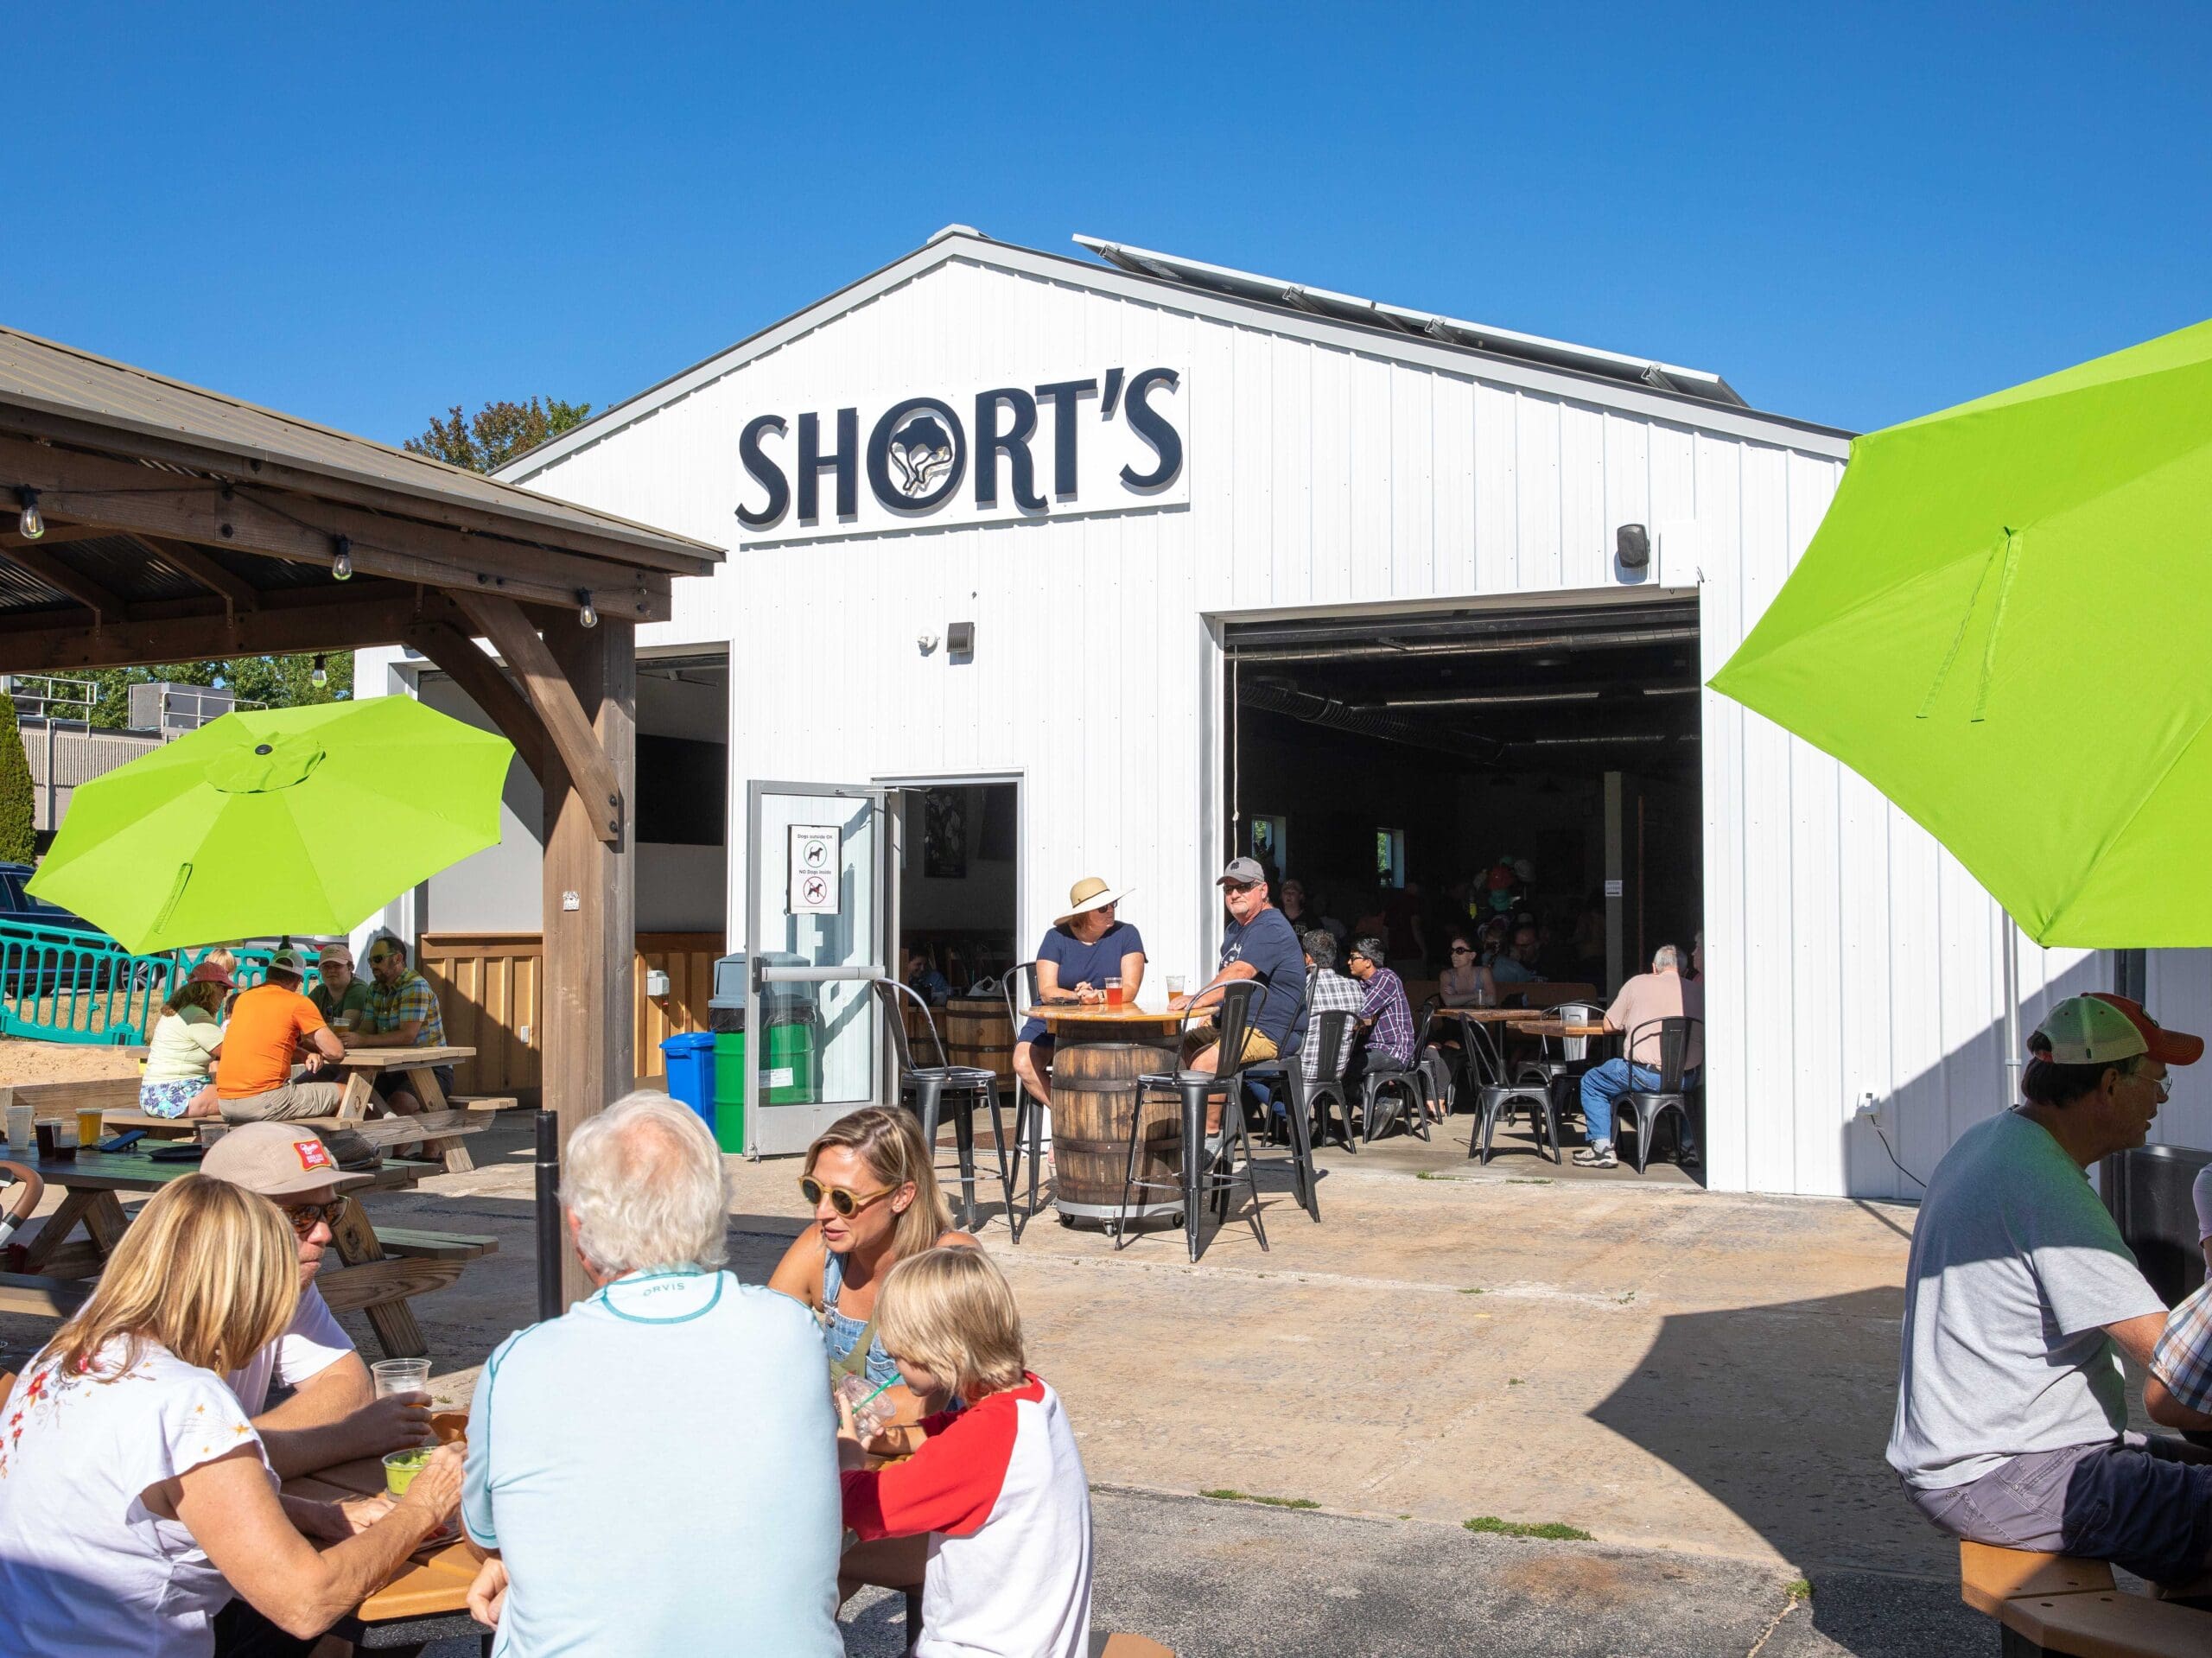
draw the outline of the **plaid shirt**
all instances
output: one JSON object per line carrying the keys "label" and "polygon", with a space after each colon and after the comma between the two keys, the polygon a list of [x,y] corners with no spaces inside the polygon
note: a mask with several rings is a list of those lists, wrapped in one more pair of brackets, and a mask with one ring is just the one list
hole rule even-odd
{"label": "plaid shirt", "polygon": [[1365,1041],[1370,1052],[1385,1055],[1401,1066],[1411,1064],[1414,1055],[1414,1032],[1408,999],[1402,979],[1393,971],[1379,965],[1364,982],[1364,999],[1359,1013],[1362,1018],[1374,1020]]}
{"label": "plaid shirt", "polygon": [[369,988],[368,1005],[369,1030],[374,1034],[387,1034],[412,1021],[422,1021],[413,1045],[420,1047],[443,1046],[445,1040],[440,1009],[433,989],[419,973],[409,967],[391,988],[372,981]]}
{"label": "plaid shirt", "polygon": [[[1319,969],[1310,975],[1306,997],[1307,1023],[1300,1057],[1304,1074],[1309,1080],[1317,1078],[1322,1059],[1320,1048],[1322,1013],[1340,1009],[1358,1015],[1365,1000],[1359,982],[1331,969]],[[1357,1037],[1353,1032],[1353,1045]]]}
{"label": "plaid shirt", "polygon": [[2183,1406],[2201,1413],[2212,1412],[2212,1283],[2208,1283],[2183,1301],[2170,1315],[2164,1331],[2154,1350],[2150,1368]]}

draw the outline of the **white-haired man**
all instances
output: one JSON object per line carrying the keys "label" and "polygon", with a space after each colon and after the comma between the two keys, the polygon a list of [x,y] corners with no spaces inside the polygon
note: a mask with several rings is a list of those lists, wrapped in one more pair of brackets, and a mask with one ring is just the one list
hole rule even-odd
{"label": "white-haired man", "polygon": [[[1616,1107],[1629,1092],[1654,1092],[1660,1086],[1661,1033],[1655,1021],[1684,1015],[1691,1020],[1683,1063],[1682,1087],[1693,1087],[1702,1060],[1703,981],[1684,979],[1680,973],[1680,951],[1669,943],[1656,950],[1651,972],[1629,978],[1604,1015],[1605,1028],[1627,1036],[1629,1052],[1608,1059],[1583,1074],[1580,1087],[1590,1144],[1573,1155],[1576,1165],[1607,1168],[1618,1166],[1613,1144]],[[1694,1159],[1687,1127],[1684,1133],[1684,1160]]]}
{"label": "white-haired man", "polygon": [[559,1651],[620,1657],[741,1649],[801,1658],[840,1658],[845,1648],[835,1620],[842,1524],[832,1412],[820,1331],[799,1302],[721,1272],[728,1216],[727,1178],[714,1139],[697,1116],[662,1093],[632,1093],[578,1129],[569,1144],[561,1197],[572,1244],[598,1291],[564,1314],[512,1335],[488,1359],[471,1405],[463,1514],[471,1537],[492,1553],[470,1593],[471,1611],[499,1629],[498,1651],[510,1658]]}

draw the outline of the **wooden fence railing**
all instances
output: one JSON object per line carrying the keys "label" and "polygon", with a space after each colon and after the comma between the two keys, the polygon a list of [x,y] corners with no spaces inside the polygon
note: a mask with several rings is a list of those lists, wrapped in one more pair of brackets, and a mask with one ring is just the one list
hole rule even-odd
{"label": "wooden fence railing", "polygon": [[[460,1066],[455,1083],[460,1092],[530,1096],[540,1088],[542,940],[537,933],[430,933],[420,941],[421,969],[437,992],[448,1041],[478,1049],[478,1058]],[[634,1039],[638,1076],[659,1078],[666,1073],[659,1042],[671,1034],[708,1029],[714,962],[726,951],[720,934],[638,934],[633,967]],[[668,973],[671,988],[664,997],[647,996],[647,974],[655,969]]]}

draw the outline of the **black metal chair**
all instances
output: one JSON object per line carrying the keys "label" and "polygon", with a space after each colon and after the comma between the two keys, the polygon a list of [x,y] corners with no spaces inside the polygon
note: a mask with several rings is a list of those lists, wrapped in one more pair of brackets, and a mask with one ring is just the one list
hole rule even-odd
{"label": "black metal chair", "polygon": [[1371,1141],[1378,1138],[1400,1115],[1404,1115],[1408,1130],[1426,1140],[1432,1138],[1426,1109],[1425,1080],[1419,1058],[1427,1044],[1432,1004],[1425,1004],[1422,1019],[1415,1032],[1413,1062],[1404,1065],[1387,1063],[1368,1067],[1361,1075],[1364,1139]]}
{"label": "black metal chair", "polygon": [[[1635,1114],[1636,1167],[1640,1175],[1647,1169],[1656,1130],[1664,1113],[1671,1109],[1678,1114],[1677,1145],[1679,1156],[1688,1139],[1691,1127],[1687,1094],[1683,1079],[1691,1026],[1703,1025],[1700,1020],[1680,1015],[1644,1021],[1630,1032],[1623,1049],[1624,1056],[1633,1056],[1639,1035],[1655,1031],[1659,1046],[1659,1088],[1649,1091],[1632,1089],[1623,1096],[1622,1104]],[[1616,1139],[1624,1122],[1616,1121]]]}
{"label": "black metal chair", "polygon": [[[962,1195],[961,1225],[971,1229],[976,1223],[974,1114],[978,1105],[988,1106],[1003,1196],[1011,1226],[1013,1189],[995,1072],[983,1068],[950,1065],[926,1001],[909,987],[886,977],[873,981],[895,1048],[899,1100],[918,1115],[924,1141],[935,1162],[938,1132],[944,1112],[950,1111],[954,1121]],[[902,994],[921,1009],[938,1063],[933,1065],[916,1064],[898,1000]]]}
{"label": "black metal chair", "polygon": [[[1566,1080],[1575,1077],[1595,1063],[1589,1037],[1560,1038],[1559,1054],[1553,1054],[1549,1039],[1544,1039],[1541,1054],[1521,1061],[1513,1078],[1519,1084],[1541,1083],[1554,1093],[1557,1115],[1564,1115],[1570,1108],[1570,1097],[1562,1085]],[[1548,1012],[1566,1023],[1602,1023],[1605,1009],[1594,1004],[1570,1001],[1558,1005]]]}
{"label": "black metal chair", "polygon": [[[1127,1239],[1131,1197],[1140,1191],[1172,1191],[1180,1198],[1190,1260],[1199,1260],[1200,1207],[1210,1198],[1217,1200],[1220,1217],[1225,1223],[1229,1192],[1240,1184],[1249,1191],[1254,1230],[1263,1252],[1268,1249],[1242,1094],[1244,1039],[1267,989],[1255,980],[1236,980],[1222,988],[1212,1037],[1217,1059],[1211,1071],[1187,1068],[1141,1076],[1139,1097],[1132,1112],[1121,1208],[1114,1229],[1117,1251]],[[1179,1097],[1182,1132],[1180,1178],[1174,1183],[1139,1180],[1135,1171],[1142,1136],[1145,1094],[1170,1091]],[[1205,1126],[1207,1102],[1217,1095],[1222,1101],[1222,1125],[1217,1138],[1208,1140]],[[1196,1019],[1202,1024],[1205,1009],[1186,1008],[1179,1030],[1179,1052],[1184,1051]]]}
{"label": "black metal chair", "polygon": [[1441,1115],[1448,1118],[1458,1094],[1460,1058],[1454,1038],[1448,1041],[1443,1037],[1443,1026],[1456,1029],[1456,1022],[1443,1012],[1441,996],[1432,995],[1423,1004],[1415,1053],[1415,1067],[1421,1077],[1424,1095],[1437,1105]]}
{"label": "black metal chair", "polygon": [[[1015,1115],[1011,1163],[1013,1178],[1019,1180],[1021,1158],[1026,1146],[1030,1165],[1027,1211],[1018,1223],[1009,1204],[1008,1223],[1013,1242],[1019,1244],[1022,1227],[1039,1212],[1039,1190],[1041,1166],[1041,1133],[1045,1108],[1016,1075],[1014,1082]],[[1007,1007],[1011,1030],[1018,1035],[1022,1024],[1022,1007],[1038,1006],[1036,963],[1033,960],[1015,964],[1000,981]]]}
{"label": "black metal chair", "polygon": [[1540,1134],[1539,1151],[1556,1164],[1561,1160],[1556,1101],[1550,1086],[1506,1082],[1502,1043],[1493,1026],[1482,1021],[1462,1020],[1470,1068],[1474,1076],[1477,1117],[1471,1128],[1469,1157],[1486,1165],[1492,1154],[1491,1143],[1495,1126],[1502,1115],[1510,1120],[1517,1108],[1526,1107]]}
{"label": "black metal chair", "polygon": [[1315,1077],[1310,1080],[1305,1074],[1301,1049],[1289,1056],[1247,1066],[1243,1073],[1248,1081],[1269,1080],[1286,1097],[1285,1115],[1289,1140],[1294,1188],[1302,1205],[1317,1223],[1320,1221],[1317,1174],[1313,1154],[1316,1126],[1325,1134],[1327,1103],[1333,1099],[1342,1119],[1341,1142],[1356,1153],[1343,1075],[1350,1062],[1352,1013],[1344,1009],[1325,1011],[1307,1032],[1307,1040],[1318,1044],[1321,1059]]}

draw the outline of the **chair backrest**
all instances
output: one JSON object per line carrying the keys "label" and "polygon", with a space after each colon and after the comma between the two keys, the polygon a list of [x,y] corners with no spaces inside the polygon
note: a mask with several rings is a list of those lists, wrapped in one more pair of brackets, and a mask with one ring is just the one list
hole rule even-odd
{"label": "chair backrest", "polygon": [[[1022,1008],[1039,1006],[1035,960],[1017,963],[1002,975],[1000,986],[1005,999],[1009,1021],[1009,1031],[1017,1036],[1023,1024]],[[1027,1089],[1017,1079],[1017,1087],[1024,1093]]]}
{"label": "chair backrest", "polygon": [[1638,1039],[1643,1033],[1656,1031],[1659,1049],[1659,1093],[1681,1093],[1691,1026],[1702,1024],[1702,1020],[1676,1015],[1644,1021],[1630,1032],[1623,1050],[1632,1064],[1640,1063],[1636,1058]]}
{"label": "chair backrest", "polygon": [[1342,1083],[1350,1064],[1353,1045],[1351,1039],[1354,1014],[1348,1009],[1338,1008],[1321,1012],[1313,1035],[1317,1045],[1315,1083]]}
{"label": "chair backrest", "polygon": [[941,1069],[947,1064],[945,1051],[925,999],[908,987],[886,977],[874,980],[874,988],[881,1003],[900,1077],[910,1075],[918,1068],[910,1045],[899,998],[903,995],[919,1009],[936,1055],[935,1066]]}
{"label": "chair backrest", "polygon": [[1429,995],[1421,1005],[1415,1024],[1415,1034],[1413,1052],[1416,1062],[1430,1044],[1433,1025],[1442,1005],[1441,995]]}
{"label": "chair backrest", "polygon": [[1497,1026],[1486,1021],[1469,1020],[1460,1021],[1465,1038],[1465,1049],[1478,1087],[1503,1086],[1506,1081],[1503,1051]]}
{"label": "chair backrest", "polygon": [[1221,987],[1219,1001],[1204,1008],[1185,1007],[1179,1033],[1186,1042],[1195,1023],[1203,1023],[1205,1013],[1211,1010],[1216,1015],[1212,1039],[1217,1050],[1215,1075],[1225,1080],[1241,1067],[1245,1037],[1259,1005],[1264,1001],[1268,988],[1255,979],[1236,979]]}
{"label": "chair backrest", "polygon": [[[1565,1024],[1586,1023],[1595,1024],[1603,1021],[1604,1009],[1592,1004],[1578,1001],[1560,1003],[1554,1011]],[[1567,1061],[1580,1061],[1588,1058],[1588,1045],[1591,1039],[1585,1037],[1569,1037],[1562,1039],[1562,1054]]]}

